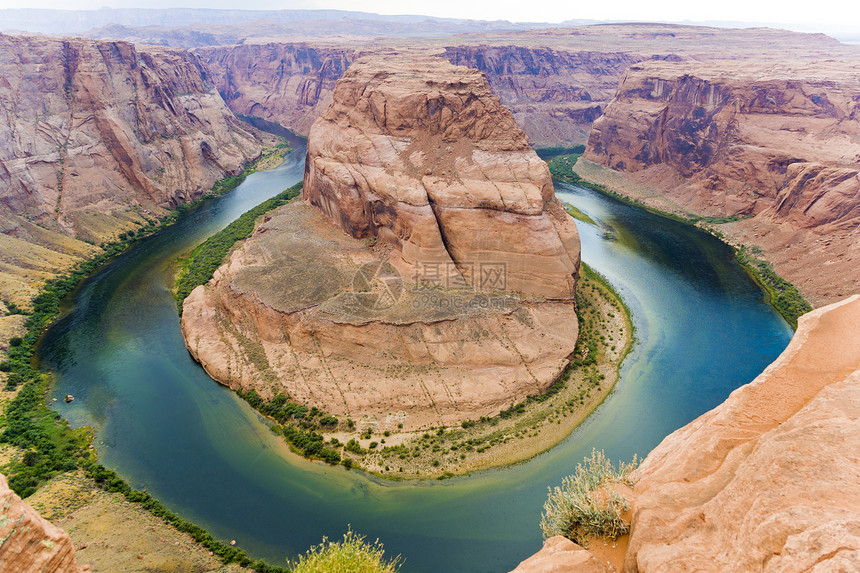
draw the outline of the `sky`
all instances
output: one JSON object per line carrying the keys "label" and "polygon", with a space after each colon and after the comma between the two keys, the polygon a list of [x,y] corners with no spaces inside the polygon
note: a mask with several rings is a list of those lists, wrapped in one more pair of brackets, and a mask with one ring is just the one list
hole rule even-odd
{"label": "sky", "polygon": [[796,27],[860,29],[860,11],[853,0],[725,0],[713,1],[691,0],[608,0],[593,2],[566,0],[527,0],[516,2],[501,0],[340,0],[0,0],[0,8],[23,8],[94,9],[102,7],[123,8],[147,7],[152,8],[181,7],[204,8],[277,9],[331,9],[354,10],[387,14],[417,14],[468,19],[555,22],[573,19],[694,22],[715,21],[759,22],[792,24]]}

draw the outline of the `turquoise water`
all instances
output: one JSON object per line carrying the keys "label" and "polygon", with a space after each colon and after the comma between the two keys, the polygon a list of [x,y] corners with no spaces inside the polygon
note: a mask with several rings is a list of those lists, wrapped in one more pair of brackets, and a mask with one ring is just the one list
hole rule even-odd
{"label": "turquoise water", "polygon": [[206,202],[172,227],[141,241],[84,283],[69,302],[74,309],[47,332],[40,350],[41,361],[58,374],[53,396],[76,395],[74,403],[55,406],[74,425],[93,424],[99,428],[96,442],[102,462],[125,477],[134,487],[147,489],[167,506],[226,540],[234,539],[252,555],[279,564],[326,537],[340,537],[348,527],[384,542],[387,552],[405,556],[405,571],[506,572],[540,547],[539,517],[548,486],[557,485],[593,447],[602,448],[614,459],[646,454],[665,436],[722,401],[734,388],[749,381],[779,354],[790,339],[791,329],[763,301],[762,294],[733,260],[730,249],[704,233],[570,184],[556,183],[560,199],[573,203],[600,223],[600,227],[579,223],[585,261],[611,280],[632,310],[638,342],[624,363],[617,389],[577,431],[551,451],[513,467],[443,481],[390,483],[338,467],[312,463],[292,455],[258,415],[232,393],[211,380],[185,350],[170,289],[172,261],[248,209],[302,179],[304,150],[299,148],[279,169],[254,174],[228,196]]}

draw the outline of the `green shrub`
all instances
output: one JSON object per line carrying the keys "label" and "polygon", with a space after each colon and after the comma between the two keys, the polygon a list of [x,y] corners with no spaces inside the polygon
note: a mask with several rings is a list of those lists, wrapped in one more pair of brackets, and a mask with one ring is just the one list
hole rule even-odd
{"label": "green shrub", "polygon": [[545,538],[562,535],[586,548],[590,538],[601,537],[614,539],[628,532],[630,526],[622,517],[623,512],[629,509],[629,502],[614,489],[613,484],[624,484],[632,486],[629,475],[638,464],[636,457],[629,464],[621,463],[616,471],[602,451],[594,449],[590,458],[585,458],[584,464],[578,464],[574,474],[563,479],[561,487],[550,489],[541,520],[541,528]]}
{"label": "green shrub", "polygon": [[385,559],[383,546],[378,540],[371,544],[365,542],[365,538],[349,529],[344,536],[342,541],[330,542],[325,537],[320,545],[311,547],[309,551],[290,564],[293,573],[392,573],[400,570],[400,556],[389,561]]}

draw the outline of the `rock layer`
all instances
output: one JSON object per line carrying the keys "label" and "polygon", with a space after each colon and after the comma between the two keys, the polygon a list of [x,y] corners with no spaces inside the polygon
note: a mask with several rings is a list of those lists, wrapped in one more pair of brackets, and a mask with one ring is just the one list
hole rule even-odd
{"label": "rock layer", "polygon": [[185,201],[199,197],[219,178],[240,172],[246,161],[260,155],[260,144],[223,103],[200,60],[187,52],[115,42],[0,35],[0,230],[4,235],[0,242],[4,262],[0,267],[2,298],[24,304],[41,281],[93,251],[92,245],[114,236],[148,214],[153,217]]}
{"label": "rock layer", "polygon": [[381,430],[446,425],[493,414],[551,385],[566,367],[579,333],[573,299],[579,264],[579,238],[574,224],[555,198],[547,168],[528,147],[526,139],[477,71],[453,66],[441,59],[390,59],[356,62],[337,86],[332,107],[313,125],[308,146],[303,202],[290,204],[269,215],[207,285],[196,288],[183,304],[182,327],[188,348],[214,378],[235,388],[254,389],[267,398],[279,393]]}
{"label": "rock layer", "polygon": [[214,82],[230,109],[241,115],[261,117],[269,121],[274,121],[301,134],[307,134],[314,120],[330,106],[335,83],[343,74],[358,54],[351,48],[314,46],[302,43],[267,43],[208,47],[195,50],[210,70]]}
{"label": "rock layer", "polygon": [[240,172],[245,161],[260,154],[260,146],[227,109],[198,58],[183,51],[150,47],[140,48],[121,42],[99,42],[80,39],[66,40],[0,35],[0,142],[0,212],[22,216],[71,235],[87,235],[86,213],[123,213],[138,205],[147,208],[170,207],[202,195],[219,177]]}
{"label": "rock layer", "polygon": [[31,507],[10,490],[5,477],[0,473],[0,541],[0,571],[7,573],[27,573],[40,572],[63,573],[78,573],[80,570],[76,562],[72,543],[67,533],[44,519]]}
{"label": "rock layer", "polygon": [[[477,288],[499,288],[552,299],[572,300],[579,263],[579,238],[574,224],[555,197],[548,168],[529,147],[527,138],[491,91],[481,72],[451,65],[440,58],[411,58],[405,60],[373,58],[357,61],[337,84],[333,105],[310,129],[303,197],[351,236],[362,239],[372,237],[394,246],[390,262],[412,282],[462,283]],[[496,269],[502,280],[495,284],[486,284],[485,270]]]}
{"label": "rock layer", "polygon": [[[603,116],[594,123],[585,158],[617,170],[632,173],[684,208],[706,215],[751,217],[734,233],[774,254],[780,269],[816,300],[829,302],[856,290],[860,282],[860,266],[851,262],[857,251],[860,206],[860,63],[833,61],[813,64],[733,63],[650,63],[631,66]],[[829,267],[817,277],[809,275],[810,261],[801,257],[811,251],[821,251],[821,262]],[[834,241],[833,249],[820,248],[823,241]],[[847,286],[834,279],[839,276],[851,278]],[[779,235],[789,232],[792,237],[780,239]]]}

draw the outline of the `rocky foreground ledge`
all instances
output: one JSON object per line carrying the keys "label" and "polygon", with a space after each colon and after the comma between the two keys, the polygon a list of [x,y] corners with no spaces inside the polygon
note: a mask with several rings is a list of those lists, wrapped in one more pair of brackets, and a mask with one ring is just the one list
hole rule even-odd
{"label": "rocky foreground ledge", "polygon": [[530,148],[526,137],[490,89],[482,73],[433,57],[393,54],[356,61],[336,86],[332,105],[310,131],[302,203],[289,204],[272,213],[204,286],[196,288],[183,304],[182,327],[188,349],[216,380],[243,391],[253,389],[266,399],[278,394],[381,431],[448,425],[492,415],[549,387],[565,370],[577,342],[578,326],[573,302],[579,269],[579,237],[574,223],[555,197],[549,170]]}
{"label": "rocky foreground ledge", "polygon": [[[860,558],[860,351],[860,296],[856,296],[809,313],[800,319],[798,330],[786,350],[754,381],[734,391],[724,403],[664,439],[635,472],[632,528],[623,568],[626,573],[667,572],[747,572],[856,571]],[[517,573],[556,571],[597,572],[610,570],[582,549],[563,538],[552,538],[538,554],[519,565]]]}
{"label": "rocky foreground ledge", "polygon": [[[81,571],[76,562],[74,548],[67,533],[41,517],[30,505],[23,501],[9,488],[5,477],[0,473],[0,541],[0,571],[7,573],[31,573],[35,572],[68,573],[77,573]],[[83,570],[89,571],[89,567],[85,566]]]}

